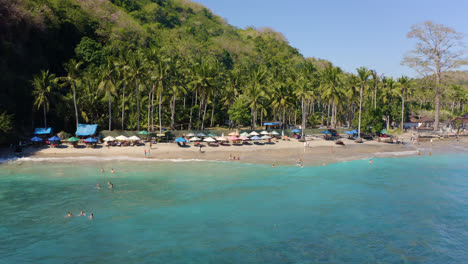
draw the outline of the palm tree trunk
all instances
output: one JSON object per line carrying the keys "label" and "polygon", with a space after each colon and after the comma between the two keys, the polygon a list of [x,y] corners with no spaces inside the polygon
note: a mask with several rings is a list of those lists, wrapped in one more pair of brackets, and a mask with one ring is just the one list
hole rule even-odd
{"label": "palm tree trunk", "polygon": [[158,110],[159,114],[158,112],[159,125],[160,129],[159,128],[160,133],[159,131],[160,135],[162,132],[162,121],[161,112],[162,100],[161,96],[162,98],[161,92],[162,88],[159,92],[159,105]]}
{"label": "palm tree trunk", "polygon": [[215,107],[216,105],[216,101],[214,97],[213,102],[213,106],[212,110],[211,117],[210,127],[213,127],[214,113]]}
{"label": "palm tree trunk", "polygon": [[122,122],[121,127],[123,131],[124,129],[124,114],[125,98],[125,85],[124,83],[123,93],[122,108]]}
{"label": "palm tree trunk", "polygon": [[194,100],[194,95],[192,94],[191,106],[190,113],[189,124],[188,129],[190,132],[192,125],[192,118],[193,114]]}
{"label": "palm tree trunk", "polygon": [[200,120],[202,108],[204,101],[204,97],[200,96],[201,97],[200,100],[200,104],[198,113],[197,126],[197,130],[201,129],[200,128]]}
{"label": "palm tree trunk", "polygon": [[139,96],[139,79],[137,79],[136,82],[136,95],[137,111],[137,129],[139,132],[140,128],[140,113]]}
{"label": "palm tree trunk", "polygon": [[75,112],[76,124],[76,128],[78,128],[79,121],[78,118],[77,104],[76,99],[76,85],[74,81],[73,84],[73,92],[74,106]]}
{"label": "palm tree trunk", "polygon": [[302,122],[301,126],[303,132],[305,128],[306,111],[304,109],[304,96],[302,96],[301,99],[301,104],[302,118]]}
{"label": "palm tree trunk", "polygon": [[172,99],[170,103],[171,111],[171,130],[174,130],[174,126],[175,110],[176,94],[174,94]]}
{"label": "palm tree trunk", "polygon": [[205,117],[206,117],[207,108],[208,102],[207,104],[208,99],[209,98],[207,98],[204,103],[204,109],[202,119],[201,129],[204,130]]}
{"label": "palm tree trunk", "polygon": [[44,103],[43,107],[44,113],[44,127],[46,130],[47,126],[46,111],[46,107]]}
{"label": "palm tree trunk", "polygon": [[358,138],[360,138],[361,132],[361,119],[362,103],[362,99],[363,87],[361,84],[360,91],[360,96],[359,113],[358,130]]}
{"label": "palm tree trunk", "polygon": [[434,131],[436,131],[436,133],[439,129],[440,103],[440,73],[437,73],[436,76],[436,85],[435,98],[434,102],[435,106]]}
{"label": "palm tree trunk", "polygon": [[150,131],[150,120],[151,104],[151,94],[152,92],[151,89],[148,95],[148,99],[147,112],[147,130]]}
{"label": "palm tree trunk", "polygon": [[402,92],[402,107],[401,120],[400,129],[403,130],[404,122],[404,99],[405,101],[404,94],[404,89]]}
{"label": "palm tree trunk", "polygon": [[153,84],[151,96],[151,132],[155,131],[154,130],[154,94],[156,90],[155,89],[155,85]]}
{"label": "palm tree trunk", "polygon": [[111,96],[110,91],[108,91],[108,95],[109,111],[109,131],[111,131]]}

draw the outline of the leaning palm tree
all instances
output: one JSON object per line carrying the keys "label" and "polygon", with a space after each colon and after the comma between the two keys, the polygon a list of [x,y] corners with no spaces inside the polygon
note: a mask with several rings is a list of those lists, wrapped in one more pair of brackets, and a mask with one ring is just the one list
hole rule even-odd
{"label": "leaning palm tree", "polygon": [[50,74],[48,70],[44,71],[42,70],[40,74],[33,77],[31,83],[34,87],[33,94],[35,96],[34,105],[38,109],[43,108],[44,114],[44,128],[48,127],[47,126],[47,119],[46,114],[50,106],[49,97],[55,84],[55,74]]}
{"label": "leaning palm tree", "polygon": [[67,76],[63,77],[58,77],[57,80],[63,82],[60,87],[67,86],[72,87],[75,114],[76,124],[76,129],[78,126],[79,121],[78,114],[76,95],[76,84],[79,79],[80,75],[80,67],[82,64],[82,62],[77,62],[76,60],[72,59],[71,60],[64,64],[64,68],[67,73]]}
{"label": "leaning palm tree", "polygon": [[362,104],[363,89],[367,86],[367,82],[371,74],[371,71],[364,67],[360,67],[362,68],[357,68],[357,71],[360,84],[360,96],[359,113],[358,132],[358,136],[360,139],[361,131],[361,124]]}
{"label": "leaning palm tree", "polygon": [[98,90],[100,91],[104,91],[107,97],[108,97],[109,119],[109,131],[111,131],[112,110],[111,105],[111,100],[112,94],[116,95],[116,89],[114,84],[113,77],[114,71],[113,64],[109,59],[108,63],[101,68],[101,80],[98,86]]}

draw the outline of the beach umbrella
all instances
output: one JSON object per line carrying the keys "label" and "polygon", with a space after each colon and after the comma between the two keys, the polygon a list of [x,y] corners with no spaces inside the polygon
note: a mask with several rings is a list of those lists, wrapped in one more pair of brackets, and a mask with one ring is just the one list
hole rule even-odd
{"label": "beach umbrella", "polygon": [[98,141],[98,140],[92,137],[89,137],[83,141],[86,143],[97,143]]}
{"label": "beach umbrella", "polygon": [[115,138],[117,139],[115,140],[124,141],[128,140],[128,137],[124,136],[125,135],[121,135]]}
{"label": "beach umbrella", "polygon": [[201,132],[196,135],[198,137],[206,137],[206,134],[205,134]]}
{"label": "beach umbrella", "polygon": [[216,140],[219,141],[229,141],[224,137],[217,137]]}
{"label": "beach umbrella", "polygon": [[272,130],[271,135],[276,135],[274,136],[279,135],[279,133],[275,131],[273,131]]}
{"label": "beach umbrella", "polygon": [[67,139],[67,142],[78,142],[80,139],[76,137],[71,137]]}
{"label": "beach umbrella", "polygon": [[387,134],[387,130],[386,129],[382,129],[380,132],[380,134]]}
{"label": "beach umbrella", "polygon": [[188,141],[184,138],[180,137],[176,139],[175,142],[182,143],[184,143]]}
{"label": "beach umbrella", "polygon": [[271,137],[267,135],[265,135],[260,138],[260,139],[264,140],[271,139]]}
{"label": "beach umbrella", "polygon": [[299,133],[302,131],[299,129],[295,129],[290,132],[294,133]]}
{"label": "beach umbrella", "polygon": [[190,141],[200,141],[201,139],[197,137],[193,137],[188,140]]}
{"label": "beach umbrella", "polygon": [[351,135],[355,134],[351,131],[344,131],[345,134]]}
{"label": "beach umbrella", "polygon": [[208,142],[215,142],[216,140],[210,137],[205,138],[203,141]]}
{"label": "beach umbrella", "polygon": [[227,135],[237,137],[239,136],[239,133],[236,132],[232,132]]}
{"label": "beach umbrella", "polygon": [[328,134],[331,134],[331,132],[327,130],[325,130],[320,133]]}
{"label": "beach umbrella", "polygon": [[30,139],[32,142],[37,142],[42,141],[42,139],[36,136]]}
{"label": "beach umbrella", "polygon": [[253,136],[257,136],[260,134],[258,133],[254,131],[253,131],[248,135]]}
{"label": "beach umbrella", "polygon": [[261,138],[257,136],[254,136],[249,139],[253,140],[260,140]]}
{"label": "beach umbrella", "polygon": [[228,137],[228,140],[233,141],[239,140],[240,139],[236,136],[232,135]]}
{"label": "beach umbrella", "polygon": [[270,133],[266,131],[263,131],[259,133],[262,135],[267,135]]}
{"label": "beach umbrella", "polygon": [[149,132],[147,131],[141,131],[137,134],[144,135],[149,135]]}
{"label": "beach umbrella", "polygon": [[194,133],[190,133],[185,136],[189,137],[193,137],[196,135]]}
{"label": "beach umbrella", "polygon": [[52,141],[60,141],[61,139],[59,137],[55,136],[52,137],[47,140]]}
{"label": "beach umbrella", "polygon": [[103,139],[105,141],[115,141],[115,138],[111,136],[108,136]]}
{"label": "beach umbrella", "polygon": [[239,135],[245,137],[251,136],[248,134],[250,133],[245,132],[244,132]]}
{"label": "beach umbrella", "polygon": [[164,137],[166,135],[164,134],[156,134],[157,137]]}
{"label": "beach umbrella", "polygon": [[129,140],[134,141],[140,140],[140,138],[136,136],[132,136],[128,138]]}
{"label": "beach umbrella", "polygon": [[249,140],[249,138],[245,136],[240,136],[239,139],[245,141]]}
{"label": "beach umbrella", "polygon": [[359,131],[355,130],[350,131],[354,134],[358,134],[358,132]]}
{"label": "beach umbrella", "polygon": [[207,136],[212,137],[217,137],[217,135],[212,132],[210,132],[210,134],[209,132]]}

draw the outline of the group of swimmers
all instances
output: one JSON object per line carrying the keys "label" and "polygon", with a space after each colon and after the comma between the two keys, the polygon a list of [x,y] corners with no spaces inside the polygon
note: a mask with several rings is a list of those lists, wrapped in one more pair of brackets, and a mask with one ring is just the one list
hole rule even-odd
{"label": "group of swimmers", "polygon": [[[86,216],[86,214],[81,210],[79,215],[77,216]],[[71,212],[72,211],[69,211],[67,216],[65,217],[71,217],[73,216]],[[89,217],[89,219],[94,219],[94,216],[92,212]]]}
{"label": "group of swimmers", "polygon": [[[108,188],[112,189],[114,186],[109,180],[107,183],[108,184]],[[100,183],[98,183],[96,184],[97,188],[96,186],[97,189],[101,189],[101,187]]]}

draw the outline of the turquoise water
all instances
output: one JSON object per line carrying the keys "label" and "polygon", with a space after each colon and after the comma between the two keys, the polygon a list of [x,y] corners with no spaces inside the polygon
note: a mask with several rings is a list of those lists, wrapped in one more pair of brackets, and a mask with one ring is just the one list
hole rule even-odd
{"label": "turquoise water", "polygon": [[[12,162],[0,165],[0,263],[341,263],[466,263],[468,256],[468,155],[459,154],[417,158],[377,158],[372,165],[365,160],[334,164],[324,167],[275,167],[238,163],[194,162],[178,162],[168,163],[154,162],[78,163],[38,162],[34,161]],[[95,214],[95,220],[77,216],[80,210]],[[116,169],[116,174],[100,173],[101,166]],[[115,189],[106,189],[107,180],[114,182]],[[98,181],[104,187],[99,190],[94,187]],[[75,216],[70,218],[64,216],[71,210]]]}

